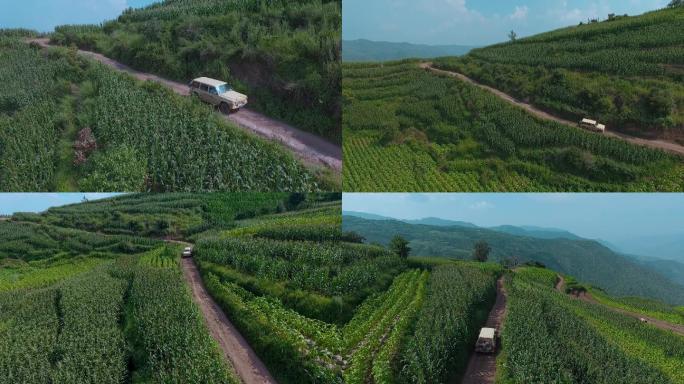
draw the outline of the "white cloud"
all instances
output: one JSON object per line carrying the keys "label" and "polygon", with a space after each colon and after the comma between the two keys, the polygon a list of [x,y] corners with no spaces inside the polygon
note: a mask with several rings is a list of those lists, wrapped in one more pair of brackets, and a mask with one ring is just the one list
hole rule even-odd
{"label": "white cloud", "polygon": [[508,17],[512,20],[521,20],[527,18],[528,13],[529,9],[527,6],[516,6],[514,12]]}
{"label": "white cloud", "polygon": [[491,203],[486,201],[479,201],[470,205],[469,208],[475,210],[483,210],[492,208],[495,206]]}
{"label": "white cloud", "polygon": [[612,12],[609,2],[605,0],[598,0],[581,9],[577,7],[571,7],[568,5],[569,1],[563,1],[556,7],[551,8],[548,12],[548,17],[563,21],[564,23],[573,24],[581,22],[585,22],[589,19],[602,18],[606,18],[608,14]]}

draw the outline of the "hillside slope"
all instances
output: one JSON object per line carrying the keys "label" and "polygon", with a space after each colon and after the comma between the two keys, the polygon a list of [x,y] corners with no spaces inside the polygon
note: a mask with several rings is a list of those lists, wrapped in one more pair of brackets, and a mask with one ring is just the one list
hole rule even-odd
{"label": "hillside slope", "polygon": [[345,190],[351,192],[373,191],[412,192],[476,192],[623,191],[684,191],[684,166],[681,159],[665,153],[555,122],[540,119],[490,93],[457,78],[420,70],[420,62],[407,60],[382,64],[364,63],[344,64],[344,137],[343,150],[345,165],[343,170]]}
{"label": "hillside slope", "polygon": [[589,116],[607,124],[609,129],[639,136],[684,142],[684,55],[681,47],[684,42],[684,7],[656,11],[633,17],[618,16],[602,22],[565,28],[514,41],[474,50],[464,58],[446,58],[435,61],[438,67],[459,72],[574,122]]}
{"label": "hillside slope", "polygon": [[133,191],[284,190],[306,191],[318,188],[313,175],[289,153],[279,146],[256,137],[215,115],[211,108],[196,100],[179,96],[159,85],[141,82],[77,55],[75,51],[59,48],[42,49],[17,37],[8,37],[4,33],[0,35],[0,81],[4,84],[0,95],[0,191]]}
{"label": "hillside slope", "polygon": [[553,382],[576,383],[682,383],[684,363],[684,339],[667,330],[663,330],[604,305],[577,299],[553,288],[558,278],[555,271],[536,268],[519,268],[506,280],[506,288],[509,292],[508,313],[501,337],[502,352],[497,359],[497,380],[509,383],[549,383]]}
{"label": "hillside slope", "polygon": [[344,231],[354,231],[365,237],[369,243],[388,244],[391,238],[398,234],[409,240],[413,255],[428,256],[453,257],[463,259],[470,259],[474,245],[477,241],[486,240],[492,249],[491,256],[495,261],[515,257],[519,262],[538,261],[557,271],[575,276],[579,279],[600,287],[614,295],[652,297],[675,304],[684,303],[684,286],[678,285],[670,281],[662,275],[614,252],[594,241],[588,240],[553,239],[541,239],[517,236],[480,228],[448,227],[450,228],[408,224],[396,221],[369,221],[354,217],[344,216],[343,221]]}
{"label": "hillside slope", "polygon": [[340,142],[340,112],[341,0],[272,1],[166,0],[141,9],[129,9],[117,19],[98,26],[59,26],[52,37],[54,42],[61,45],[75,44],[84,49],[97,51],[133,67],[186,83],[195,77],[208,76],[231,82],[234,87],[249,94],[251,106],[271,116],[285,120],[300,128],[316,133],[335,142]]}

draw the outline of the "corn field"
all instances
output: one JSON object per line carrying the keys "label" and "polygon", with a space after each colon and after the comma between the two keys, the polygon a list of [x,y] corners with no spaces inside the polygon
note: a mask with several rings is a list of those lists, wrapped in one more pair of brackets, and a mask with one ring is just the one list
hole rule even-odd
{"label": "corn field", "polygon": [[684,38],[684,13],[680,6],[629,17],[618,16],[611,20],[564,28],[515,41],[474,50],[465,57],[436,59],[435,65],[440,68],[461,73],[562,118],[573,121],[588,117],[606,124],[609,131],[617,131],[633,136],[677,141],[681,136],[684,123],[684,92],[682,67],[684,56],[681,44]]}
{"label": "corn field", "polygon": [[5,326],[0,329],[0,377],[9,382],[35,383],[58,382],[83,383],[121,383],[131,376],[131,367],[135,367],[137,376],[150,382],[237,383],[234,375],[224,361],[204,325],[201,315],[190,299],[177,268],[173,269],[138,266],[136,257],[122,257],[113,264],[96,265],[72,277],[64,273],[63,279],[46,288],[15,289],[0,293],[0,320]]}
{"label": "corn field", "polygon": [[482,272],[473,268],[445,265],[434,269],[430,276],[425,301],[417,316],[416,328],[409,340],[403,347],[399,366],[403,367],[401,373],[401,381],[407,383],[445,383],[457,372],[463,372],[480,327],[485,322],[489,307],[493,304],[496,294],[496,274]]}
{"label": "corn field", "polygon": [[343,149],[346,165],[343,171],[346,191],[369,191],[380,190],[402,192],[435,191],[467,192],[488,191],[514,192],[531,191],[682,191],[684,168],[680,160],[661,151],[649,149],[558,123],[542,121],[480,89],[453,78],[440,76],[419,69],[417,61],[403,61],[383,64],[344,64],[344,138]]}
{"label": "corn field", "polygon": [[502,377],[511,383],[572,382],[611,382],[634,383],[652,382],[665,383],[682,383],[683,342],[680,338],[634,319],[611,311],[603,306],[586,303],[571,298],[538,281],[534,276],[540,274],[528,274],[523,277],[515,276],[508,282],[509,294],[509,309],[502,337],[503,347],[506,355]]}
{"label": "corn field", "polygon": [[588,25],[577,28],[568,28],[538,35],[507,44],[502,44],[474,51],[471,56],[490,62],[559,68],[567,68],[627,76],[667,75],[667,64],[677,65],[684,63],[684,53],[679,46],[684,39],[684,12],[679,8],[654,12],[634,18],[625,18],[614,21]]}
{"label": "corn field", "polygon": [[[15,38],[0,37],[0,80],[6,85],[0,93],[0,191],[54,191],[59,183],[70,182],[58,179],[57,170],[59,166],[74,169],[73,183],[86,190],[170,191],[309,191],[318,189],[316,178],[287,152],[276,145],[247,134],[216,116],[210,108],[195,100],[186,100],[158,87],[140,84],[128,76],[77,57],[61,49],[44,53]],[[57,152],[58,145],[72,147],[73,141],[68,130],[91,128],[98,148],[82,165],[73,165],[73,160]]]}

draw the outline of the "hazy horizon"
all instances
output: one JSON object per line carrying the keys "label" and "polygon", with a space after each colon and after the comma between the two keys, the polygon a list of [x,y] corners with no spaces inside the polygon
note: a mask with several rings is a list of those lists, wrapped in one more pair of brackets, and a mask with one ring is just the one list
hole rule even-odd
{"label": "hazy horizon", "polygon": [[404,220],[414,220],[432,217],[441,219],[468,222],[481,227],[493,227],[502,225],[529,226],[562,229],[584,238],[605,240],[619,247],[629,239],[638,238],[684,235],[684,194],[577,194],[573,193],[551,194],[519,194],[515,193],[499,194],[494,193],[426,194],[344,193],[343,198],[343,210],[369,213]]}
{"label": "hazy horizon", "polygon": [[670,0],[633,0],[629,1],[609,0],[522,0],[514,2],[499,0],[424,0],[419,2],[404,0],[377,0],[370,2],[359,0],[343,0],[343,40],[353,40],[364,39],[375,41],[436,45],[484,46],[506,41],[508,32],[515,30],[519,37],[523,37],[577,24],[590,18],[597,18],[605,19],[609,13],[636,15],[665,7]]}

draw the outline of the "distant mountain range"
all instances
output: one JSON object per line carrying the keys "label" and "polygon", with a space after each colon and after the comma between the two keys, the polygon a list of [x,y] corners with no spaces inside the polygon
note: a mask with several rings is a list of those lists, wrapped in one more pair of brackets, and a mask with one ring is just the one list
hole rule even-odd
{"label": "distant mountain range", "polygon": [[[584,239],[563,230],[532,227],[503,226],[492,228],[481,228],[469,223],[463,225],[447,220],[424,219],[406,222],[375,215],[370,218],[363,218],[352,212],[343,212],[343,227],[345,231],[354,231],[362,235],[371,243],[388,244],[391,238],[398,234],[409,240],[414,255],[470,259],[474,244],[481,239],[487,241],[492,249],[491,258],[496,261],[508,258],[515,258],[522,262],[537,261],[554,270],[574,276],[580,280],[605,289],[608,293],[619,296],[637,296],[654,298],[674,304],[684,304],[684,286],[674,273],[665,273],[663,269],[673,269],[672,265],[660,265],[661,261],[642,261],[616,252],[596,241]],[[426,225],[422,222],[436,222],[455,225]]]}
{"label": "distant mountain range", "polygon": [[344,40],[342,52],[343,61],[348,62],[369,62],[392,61],[410,58],[431,58],[447,56],[461,56],[466,54],[476,47],[472,46],[450,45],[428,45],[405,43],[381,42],[362,39],[360,40]]}
{"label": "distant mountain range", "polygon": [[[564,238],[577,240],[582,238],[570,232],[561,229],[530,226],[522,226],[503,225],[499,226],[486,228],[491,230],[521,236],[525,236],[543,239]],[[455,226],[469,228],[481,228],[478,226],[469,222],[457,221],[432,217],[428,218],[409,220],[397,219],[381,215],[350,211],[343,211],[343,215],[349,216],[353,216],[370,220],[395,220],[411,224],[426,225],[445,227]]]}

